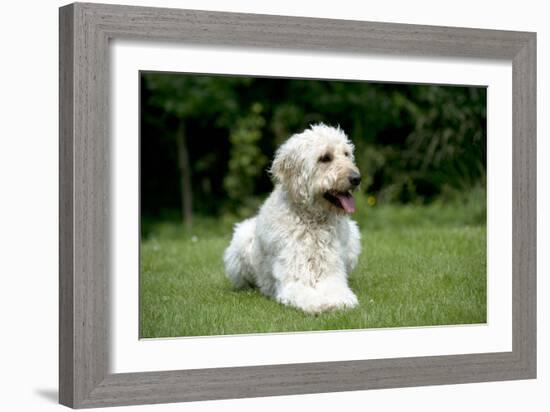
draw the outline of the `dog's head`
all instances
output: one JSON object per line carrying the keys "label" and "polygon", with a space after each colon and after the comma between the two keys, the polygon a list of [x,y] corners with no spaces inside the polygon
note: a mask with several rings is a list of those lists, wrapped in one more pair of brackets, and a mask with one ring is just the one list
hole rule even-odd
{"label": "dog's head", "polygon": [[307,209],[332,213],[353,213],[355,209],[355,204],[352,192],[359,185],[361,177],[353,156],[354,147],[345,134],[341,129],[327,126],[323,124],[317,124],[304,131],[289,138],[277,151],[271,167],[271,173],[276,183],[281,184],[288,193],[292,201]]}

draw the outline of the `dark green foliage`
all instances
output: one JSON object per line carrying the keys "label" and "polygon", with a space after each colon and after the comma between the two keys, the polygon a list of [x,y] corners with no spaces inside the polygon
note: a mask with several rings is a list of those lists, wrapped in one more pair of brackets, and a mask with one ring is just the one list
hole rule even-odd
{"label": "dark green foliage", "polygon": [[272,186],[266,171],[277,146],[288,137],[316,122],[339,125],[346,131],[356,146],[356,160],[363,175],[362,192],[375,196],[378,203],[429,203],[439,198],[449,200],[460,198],[465,191],[485,185],[486,161],[486,89],[482,87],[466,87],[355,82],[213,76],[157,73],[143,73],[141,84],[141,188],[142,216],[153,219],[177,217],[181,206],[181,185],[178,179],[178,162],[175,139],[178,128],[184,123],[190,162],[194,214],[217,217],[226,212],[249,214]]}
{"label": "dark green foliage", "polygon": [[262,173],[268,161],[267,157],[263,154],[259,146],[259,143],[262,137],[262,130],[265,124],[265,120],[262,114],[262,105],[259,103],[254,103],[248,113],[237,119],[235,126],[231,129],[229,139],[231,145],[228,171],[224,179],[224,188],[230,200],[237,204],[245,204],[255,191],[255,183],[257,179]]}

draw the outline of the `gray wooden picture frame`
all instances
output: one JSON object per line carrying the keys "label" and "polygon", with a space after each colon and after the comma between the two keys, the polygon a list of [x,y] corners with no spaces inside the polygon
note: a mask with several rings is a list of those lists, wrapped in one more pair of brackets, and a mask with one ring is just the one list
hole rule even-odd
{"label": "gray wooden picture frame", "polygon": [[[261,15],[76,3],[60,8],[59,20],[60,36],[60,196],[59,399],[62,404],[75,408],[296,394],[536,378],[536,37],[534,33]],[[109,39],[135,39],[184,42],[200,45],[221,45],[339,52],[417,55],[441,57],[505,59],[512,62],[513,80],[513,264],[513,346],[510,352],[242,367],[117,374],[109,374],[108,317],[108,271],[109,116]]]}

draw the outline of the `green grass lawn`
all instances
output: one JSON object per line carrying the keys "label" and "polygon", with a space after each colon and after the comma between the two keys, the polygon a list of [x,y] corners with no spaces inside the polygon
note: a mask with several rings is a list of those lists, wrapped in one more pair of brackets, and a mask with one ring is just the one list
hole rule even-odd
{"label": "green grass lawn", "polygon": [[360,305],[354,309],[327,313],[316,316],[308,315],[267,298],[255,290],[235,291],[224,274],[222,255],[231,238],[231,220],[199,220],[194,233],[186,233],[179,225],[165,223],[151,226],[142,240],[140,268],[140,337],[165,337],[345,329],[486,323],[486,236],[484,208],[469,205],[395,206],[368,206],[359,202],[357,218],[361,225],[363,250],[357,267],[350,277],[350,286],[357,295]]}

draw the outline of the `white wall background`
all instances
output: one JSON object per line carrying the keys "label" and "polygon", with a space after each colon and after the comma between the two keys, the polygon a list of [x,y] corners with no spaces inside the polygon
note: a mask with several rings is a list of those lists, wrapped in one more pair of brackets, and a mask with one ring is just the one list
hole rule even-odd
{"label": "white wall background", "polygon": [[[40,1],[11,1],[2,3],[0,86],[0,183],[1,192],[0,209],[0,375],[2,391],[0,402],[2,410],[17,411],[62,410],[57,403],[57,313],[58,138],[57,134],[58,104],[57,89],[58,57],[57,10],[64,2],[54,0]],[[266,0],[262,2],[241,0],[134,1],[124,0],[126,4],[347,19],[533,31],[538,32],[538,257],[539,376],[538,380],[354,392],[133,407],[116,410],[169,411],[212,411],[217,410],[264,411],[311,409],[326,411],[336,410],[435,411],[491,410],[500,411],[545,411],[549,408],[550,366],[548,354],[550,331],[548,296],[550,284],[546,275],[550,269],[549,248],[550,226],[545,212],[550,206],[550,193],[547,182],[550,175],[550,164],[544,160],[550,149],[548,138],[550,128],[548,95],[549,91],[550,28],[544,1],[528,0],[511,2],[502,0],[480,1],[463,0],[459,2],[388,0],[381,2],[362,2],[347,0],[332,2],[284,0]]]}

